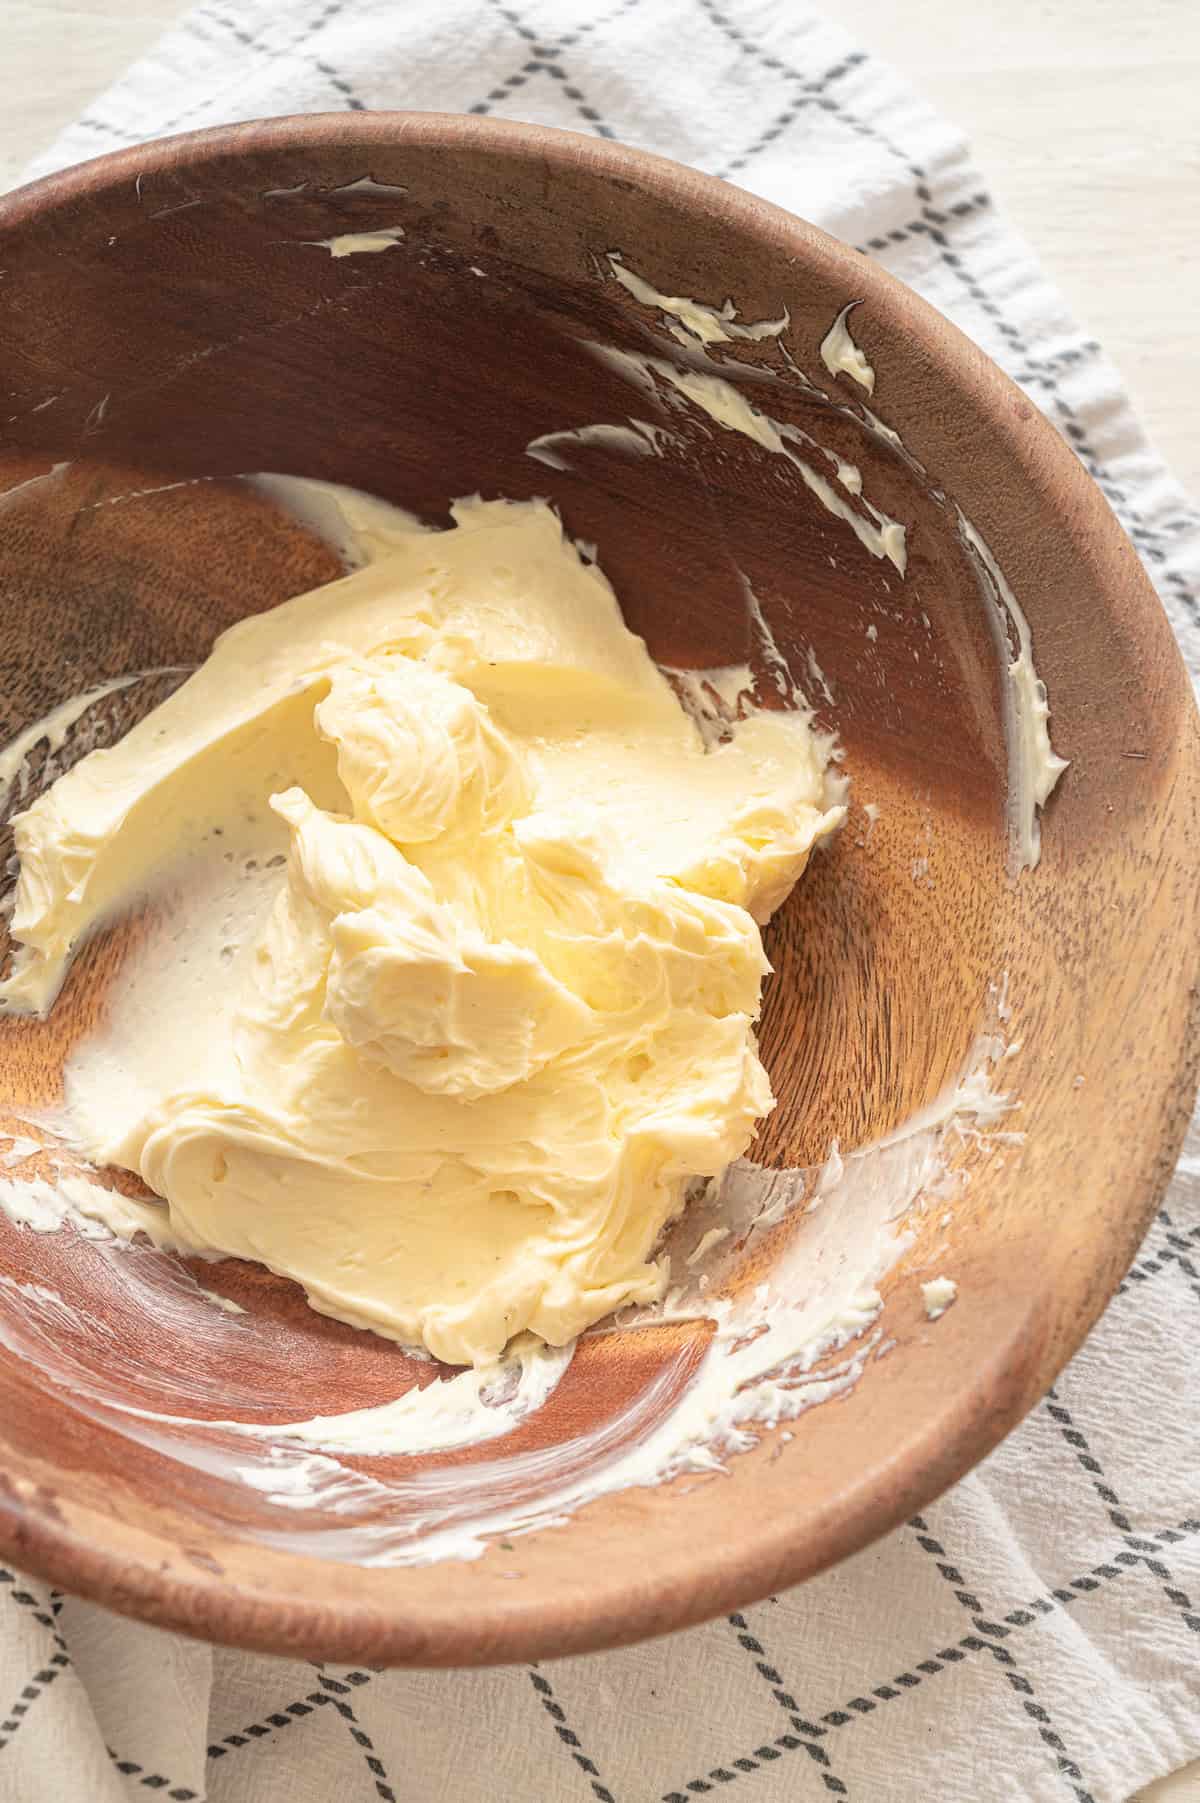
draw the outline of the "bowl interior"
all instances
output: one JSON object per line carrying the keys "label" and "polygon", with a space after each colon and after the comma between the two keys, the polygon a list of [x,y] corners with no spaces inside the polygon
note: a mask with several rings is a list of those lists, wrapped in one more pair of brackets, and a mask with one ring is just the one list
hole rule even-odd
{"label": "bowl interior", "polygon": [[[690,1380],[712,1328],[694,1321],[588,1334],[558,1391],[501,1445],[391,1460],[339,1456],[308,1510],[289,1502],[287,1453],[218,1457],[220,1437],[144,1426],[162,1415],[271,1421],[366,1407],[441,1375],[384,1341],[314,1315],[294,1285],[236,1261],[180,1268],[149,1248],[123,1257],[75,1232],[35,1233],[0,1216],[2,1497],[13,1555],[119,1604],[227,1639],[384,1659],[475,1660],[599,1644],[682,1622],[816,1568],[882,1529],[968,1466],[1026,1407],[1083,1334],[1130,1256],[1171,1153],[1187,1080],[1182,972],[1193,940],[1194,726],[1178,657],[1130,552],[1098,497],[1017,392],[910,296],[827,239],[720,185],[612,148],[474,121],[335,121],[233,130],[110,160],[0,207],[0,313],[11,379],[0,451],[0,604],[6,624],[0,743],[82,690],[141,672],[31,751],[4,818],[78,754],[112,738],[166,694],[226,624],[339,574],[340,558],[317,529],[242,476],[264,471],[355,485],[439,523],[457,495],[549,496],[574,537],[594,544],[629,621],[662,665],[691,670],[751,661],[771,691],[748,590],[822,724],[838,732],[852,784],[850,821],[772,923],[761,1044],[779,1102],[751,1150],[759,1165],[793,1170],[881,1139],[944,1093],[1001,1007],[1022,1140],[964,1141],[955,1157],[970,1181],[911,1217],[912,1243],[886,1279],[882,1333],[895,1345],[852,1387],[731,1463],[729,1477],[623,1491],[469,1562],[415,1563],[434,1530],[460,1554],[492,1505],[531,1507],[661,1420]],[[1039,867],[1012,875],[1003,656],[956,508],[980,523],[1028,618],[1068,773],[1046,811]],[[57,1098],[65,1054],[98,1017],[112,973],[137,944],[132,922],[89,945],[49,1020],[0,1024],[0,1116],[26,1181],[71,1182],[70,1154],[24,1146],[28,1116]],[[793,463],[689,401],[647,359],[729,382],[762,413],[859,470],[871,505],[907,528],[904,576],[801,480]],[[666,294],[735,301],[742,321],[791,316],[785,334],[695,349],[611,275],[610,252]],[[798,1212],[746,1243],[727,1278],[736,1289],[783,1265],[804,1285],[812,1219]],[[824,367],[819,346],[843,305],[861,299],[853,328],[878,374],[873,397]],[[585,431],[548,463],[528,451],[540,438],[638,418],[670,426],[671,444],[649,456]],[[918,1285],[935,1268],[957,1278],[959,1304],[932,1327]],[[42,1346],[21,1311],[35,1284],[63,1306]],[[399,228],[388,247],[330,254],[349,235]],[[244,1304],[245,1316],[215,1311],[207,1290]]]}

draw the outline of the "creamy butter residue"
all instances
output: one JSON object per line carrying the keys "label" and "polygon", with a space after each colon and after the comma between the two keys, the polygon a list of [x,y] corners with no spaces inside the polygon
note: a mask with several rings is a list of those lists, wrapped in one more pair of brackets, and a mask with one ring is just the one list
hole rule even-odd
{"label": "creamy butter residue", "polygon": [[957,1298],[957,1283],[949,1277],[938,1276],[922,1283],[921,1287],[926,1316],[932,1321],[939,1319]]}
{"label": "creamy butter residue", "polygon": [[360,177],[327,190],[329,196],[364,196],[385,199],[395,199],[406,196],[409,191],[406,186],[378,181],[368,173]]}
{"label": "creamy butter residue", "polygon": [[[37,1233],[56,1233],[66,1225],[86,1239],[106,1239],[114,1236],[125,1241],[143,1233],[165,1252],[184,1249],[173,1237],[160,1207],[131,1197],[63,1164],[51,1178],[36,1172],[28,1175],[6,1174],[30,1160],[29,1141],[20,1139],[21,1156],[9,1163],[10,1153],[3,1161],[7,1172],[0,1184],[0,1210],[12,1221]],[[35,1152],[41,1152],[43,1141],[33,1142]]]}
{"label": "creamy butter residue", "polygon": [[790,316],[786,306],[779,317],[755,322],[739,322],[737,306],[728,297],[720,309],[687,297],[664,295],[626,265],[616,254],[610,253],[607,259],[612,275],[635,299],[672,317],[683,329],[682,343],[697,342],[703,345],[741,340],[757,342],[778,337],[789,327]]}
{"label": "creamy butter residue", "polygon": [[[776,379],[776,372],[751,364],[721,364],[708,355],[708,348],[733,334],[725,314],[686,298],[661,294],[609,253],[611,273],[638,299],[673,318],[668,330],[684,349],[667,358],[593,343],[591,354],[660,403],[672,389],[724,429],[738,432],[791,464],[824,510],[846,523],[873,556],[890,560],[902,577],[907,572],[908,548],[906,526],[873,503],[865,493],[861,468],[820,443],[812,433],[776,418],[754,403],[738,384],[765,385]],[[1004,722],[1008,760],[1012,874],[1037,865],[1040,857],[1040,813],[1067,764],[1050,745],[1048,693],[1035,668],[1029,624],[1007,581],[977,529],[941,490],[929,486],[927,472],[895,430],[861,401],[849,406],[830,399],[781,340],[776,348],[791,379],[813,400],[852,420],[893,451],[925,486],[937,506],[955,515],[957,535],[975,565],[994,638],[1005,661]],[[871,396],[877,373],[849,331],[849,317],[860,302],[854,299],[841,309],[819,347],[821,360],[832,375],[847,375]],[[831,468],[831,478],[820,469],[821,461]],[[580,430],[602,432],[612,429],[601,426]]]}
{"label": "creamy butter residue", "polygon": [[398,226],[339,234],[326,239],[303,241],[315,247],[327,249],[332,259],[339,259],[358,254],[380,253],[397,245],[406,237],[403,226]]}
{"label": "creamy butter residue", "polygon": [[95,703],[135,683],[138,675],[127,675],[98,684],[75,696],[70,697],[27,728],[0,750],[0,808],[6,806],[11,797],[14,786],[19,786],[24,776],[30,752],[40,743],[45,743],[49,755],[61,750],[72,728]]}
{"label": "creamy butter residue", "polygon": [[414,1388],[392,1401],[358,1410],[290,1422],[250,1423],[235,1420],[214,1422],[209,1425],[266,1441],[286,1440],[318,1446],[325,1450],[393,1455],[448,1451],[502,1437],[545,1404],[572,1359],[573,1345],[553,1347],[527,1333],[512,1342],[501,1365],[471,1368]]}
{"label": "creamy butter residue", "polygon": [[[1039,814],[1069,763],[1052,749],[1049,731],[1048,693],[1034,666],[1031,633],[1026,616],[987,543],[961,509],[956,509],[958,535],[976,570],[993,636],[1005,666],[1005,721],[1009,768],[1008,792],[1014,872],[1038,865],[1041,845]],[[1015,637],[1015,655],[1011,641]]]}
{"label": "creamy butter residue", "polygon": [[633,456],[661,456],[665,445],[673,442],[672,435],[663,428],[632,417],[626,426],[616,423],[602,423],[544,434],[530,441],[525,448],[527,455],[553,469],[565,471],[572,469],[571,454],[572,449],[592,447]]}
{"label": "creamy butter residue", "polygon": [[850,333],[848,322],[850,315],[859,302],[853,301],[842,308],[820,346],[820,355],[825,367],[832,375],[847,374],[869,394],[873,394],[876,380],[875,370]]}
{"label": "creamy butter residue", "polygon": [[759,931],[845,810],[825,802],[828,747],[801,711],[750,711],[708,746],[622,617],[603,574],[582,560],[545,504],[463,502],[445,533],[370,509],[369,561],[344,579],[233,626],[195,676],[112,749],[87,756],[15,821],[21,869],[12,931],[21,948],[2,994],[7,1007],[45,1011],[87,934],[147,899],[100,1033],[74,1053],[66,1078],[69,1129],[88,1158],[136,1171],[168,1205],[161,1218],[171,1245],[255,1259],[301,1282],[316,1308],[430,1350],[448,1362],[487,1365],[525,1329],[558,1346],[624,1302],[653,1300],[665,1280],[654,1246],[693,1177],[716,1174],[741,1153],[773,1100],[752,1034],[766,964]]}
{"label": "creamy butter residue", "polygon": [[[856,468],[822,446],[801,428],[775,418],[757,406],[723,374],[714,374],[712,365],[690,361],[679,363],[642,353],[619,350],[596,343],[589,348],[599,360],[651,394],[657,394],[656,377],[724,429],[742,435],[786,460],[824,509],[847,525],[872,556],[890,561],[902,576],[907,566],[905,525],[879,509],[861,491],[861,477]],[[799,446],[829,464],[844,493],[819,470],[808,456],[801,455]]]}

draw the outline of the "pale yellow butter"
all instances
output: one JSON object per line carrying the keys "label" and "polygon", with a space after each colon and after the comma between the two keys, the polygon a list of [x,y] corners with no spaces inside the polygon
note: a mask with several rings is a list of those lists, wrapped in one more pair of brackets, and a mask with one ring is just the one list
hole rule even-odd
{"label": "pale yellow butter", "polygon": [[46,1010],[82,937],[158,885],[160,922],[125,963],[104,1029],[74,1057],[66,1086],[73,1122],[91,1158],[137,1170],[166,1202],[171,1243],[256,1259],[300,1282],[316,1308],[463,1363],[487,1364],[523,1329],[559,1345],[622,1303],[659,1294],[655,1244],[693,1176],[714,1174],[745,1150],[773,1099],[752,1032],[766,966],[759,930],[845,810],[826,804],[825,746],[800,712],[752,712],[710,747],[622,616],[604,575],[580,558],[546,505],[465,501],[446,533],[374,514],[370,563],[341,580],[232,627],[198,673],[113,749],[89,755],[17,820],[21,873],[12,930],[23,947],[3,995],[8,1007]]}

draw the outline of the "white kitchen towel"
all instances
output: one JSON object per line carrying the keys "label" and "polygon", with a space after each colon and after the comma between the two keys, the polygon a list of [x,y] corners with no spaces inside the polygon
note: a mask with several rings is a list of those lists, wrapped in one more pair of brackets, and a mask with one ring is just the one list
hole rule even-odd
{"label": "white kitchen towel", "polygon": [[[715,1792],[744,1803],[813,1798],[1123,1803],[1138,1786],[1200,1754],[1200,1393],[1192,1350],[1200,1329],[1200,1133],[1195,1129],[1177,1178],[1122,1291],[1052,1394],[996,1454],[936,1506],[824,1578],[705,1627],[622,1652],[487,1672],[374,1674],[215,1650],[113,1617],[14,1573],[0,1573],[0,1794],[5,1803],[121,1803],[155,1794],[182,1803],[409,1803],[680,1803]],[[35,174],[161,133],[272,113],[347,108],[465,109],[595,132],[658,151],[745,185],[874,254],[962,326],[1026,388],[1100,482],[1146,562],[1194,670],[1200,670],[1200,518],[1146,443],[1113,371],[1070,317],[1026,246],[998,219],[960,133],[808,5],[780,0],[513,0],[447,0],[415,8],[385,0],[217,0],[192,12],[37,163]]]}

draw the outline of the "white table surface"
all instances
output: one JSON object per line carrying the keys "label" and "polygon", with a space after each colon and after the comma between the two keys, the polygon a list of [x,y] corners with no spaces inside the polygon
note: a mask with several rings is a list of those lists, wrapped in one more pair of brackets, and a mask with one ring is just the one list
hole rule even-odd
{"label": "white table surface", "polygon": [[[937,106],[966,126],[998,200],[1035,247],[1073,307],[1121,368],[1153,438],[1192,494],[1200,494],[1200,0],[1009,0],[983,8],[953,0],[836,0],[836,12],[849,31],[908,75]],[[0,192],[15,184],[22,167],[183,10],[178,0],[0,0],[4,98],[0,113]],[[1142,1792],[1138,1803],[1200,1803],[1200,1762]]]}

